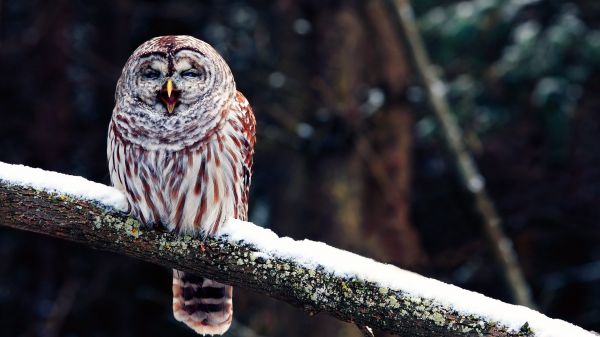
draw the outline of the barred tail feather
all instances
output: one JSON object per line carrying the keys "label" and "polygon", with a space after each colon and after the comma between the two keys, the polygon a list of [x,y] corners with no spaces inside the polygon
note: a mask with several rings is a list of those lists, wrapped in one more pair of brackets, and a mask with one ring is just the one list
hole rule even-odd
{"label": "barred tail feather", "polygon": [[216,282],[205,278],[182,272],[177,270],[173,270],[173,307],[174,317],[179,321],[183,322],[198,333],[205,335],[220,335],[227,331],[231,324],[233,315],[232,294],[233,287]]}

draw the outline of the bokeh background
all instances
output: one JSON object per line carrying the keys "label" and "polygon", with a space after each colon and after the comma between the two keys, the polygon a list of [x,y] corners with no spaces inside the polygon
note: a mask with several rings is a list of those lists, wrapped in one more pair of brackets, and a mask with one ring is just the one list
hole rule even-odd
{"label": "bokeh background", "polygon": [[[381,0],[355,1],[278,0],[274,1],[28,0],[2,0],[0,6],[0,162],[18,163],[81,176],[107,184],[106,137],[116,81],[129,54],[142,42],[157,35],[190,34],[215,45],[233,69],[239,90],[250,100],[259,122],[250,212],[252,221],[294,238],[319,240],[506,301],[512,300],[485,237],[473,199],[463,187],[420,84],[386,5]],[[567,320],[588,329],[600,330],[600,2],[594,0],[421,0],[413,2],[417,23],[469,149],[478,164],[508,236],[512,241],[537,306],[546,315]],[[194,336],[192,332],[171,318],[170,270],[117,255],[89,250],[83,246],[0,227],[0,336]],[[360,336],[357,328],[322,314],[311,317],[284,303],[237,288],[235,297],[236,323],[229,336]]]}

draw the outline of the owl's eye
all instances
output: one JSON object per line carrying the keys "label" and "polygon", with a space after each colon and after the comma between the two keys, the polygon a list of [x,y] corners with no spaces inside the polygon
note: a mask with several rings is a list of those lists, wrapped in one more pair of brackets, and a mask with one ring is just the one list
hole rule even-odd
{"label": "owl's eye", "polygon": [[185,78],[195,78],[200,76],[199,71],[196,69],[192,68],[187,70],[186,70],[181,73],[181,76]]}
{"label": "owl's eye", "polygon": [[152,69],[147,69],[142,73],[142,77],[146,79],[158,79],[160,76],[160,72],[156,70]]}

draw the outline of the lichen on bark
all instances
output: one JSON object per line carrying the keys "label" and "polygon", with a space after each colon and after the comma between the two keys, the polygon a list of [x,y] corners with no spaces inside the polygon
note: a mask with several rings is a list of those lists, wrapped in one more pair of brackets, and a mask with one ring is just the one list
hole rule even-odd
{"label": "lichen on bark", "polygon": [[484,318],[460,313],[433,300],[412,295],[402,291],[387,288],[358,278],[337,276],[321,267],[308,267],[292,260],[272,255],[244,242],[232,242],[226,237],[199,239],[158,230],[146,229],[136,220],[105,205],[65,195],[37,190],[0,181],[0,224],[18,229],[30,231],[79,242],[96,249],[112,251],[168,267],[203,275],[231,285],[248,288],[299,307],[310,314],[325,312],[342,320],[401,335],[426,336],[534,336],[534,332],[527,326],[518,331],[511,331],[495,322],[488,321]]}

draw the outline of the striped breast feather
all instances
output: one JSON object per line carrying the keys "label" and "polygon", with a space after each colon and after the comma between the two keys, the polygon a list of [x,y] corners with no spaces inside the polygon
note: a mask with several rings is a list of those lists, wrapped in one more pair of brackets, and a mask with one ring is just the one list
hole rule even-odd
{"label": "striped breast feather", "polygon": [[255,119],[252,110],[245,97],[239,91],[227,110],[223,112],[225,120],[220,129],[212,133],[210,138],[192,148],[185,148],[179,151],[155,150],[145,150],[139,146],[131,144],[119,136],[116,123],[110,122],[107,152],[112,184],[126,194],[132,213],[145,224],[160,223],[166,225],[168,229],[187,234],[215,234],[227,218],[247,219],[247,210],[255,137]]}

